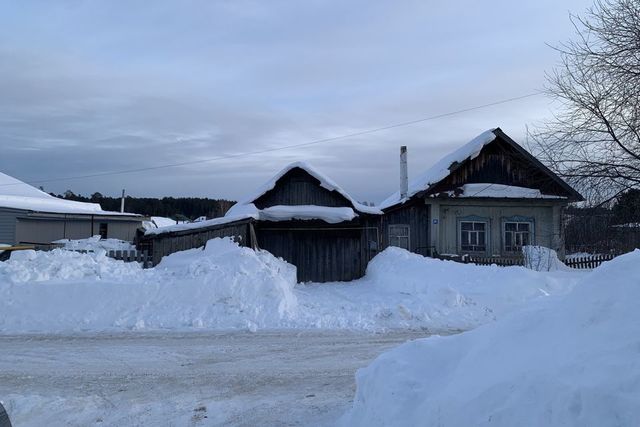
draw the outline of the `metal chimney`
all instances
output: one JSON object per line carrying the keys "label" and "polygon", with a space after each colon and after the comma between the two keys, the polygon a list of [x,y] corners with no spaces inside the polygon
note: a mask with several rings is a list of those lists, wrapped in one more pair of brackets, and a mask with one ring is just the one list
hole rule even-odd
{"label": "metal chimney", "polygon": [[400,151],[400,195],[402,199],[407,198],[408,188],[408,178],[407,155],[407,146],[401,146]]}
{"label": "metal chimney", "polygon": [[122,192],[121,201],[120,212],[123,213],[124,213],[125,197],[125,189],[123,189]]}

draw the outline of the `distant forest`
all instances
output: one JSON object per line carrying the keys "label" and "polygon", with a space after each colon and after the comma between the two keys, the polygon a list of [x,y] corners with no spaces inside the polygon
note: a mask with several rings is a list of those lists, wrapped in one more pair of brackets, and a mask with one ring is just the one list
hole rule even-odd
{"label": "distant forest", "polygon": [[[201,216],[212,218],[223,216],[235,202],[222,199],[196,198],[176,198],[172,197],[154,198],[140,198],[125,196],[125,211],[150,216],[156,216],[167,217],[178,220],[193,220]],[[119,211],[121,200],[119,197],[109,197],[97,192],[88,197],[76,194],[69,190],[62,195],[50,194],[64,199],[84,202],[99,203],[104,210],[115,211]]]}

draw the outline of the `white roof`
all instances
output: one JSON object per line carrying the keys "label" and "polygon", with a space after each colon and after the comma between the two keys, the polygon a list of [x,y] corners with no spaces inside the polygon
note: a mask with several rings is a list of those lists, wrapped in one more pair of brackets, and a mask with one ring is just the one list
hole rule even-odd
{"label": "white roof", "polygon": [[443,158],[416,179],[409,183],[408,192],[406,198],[401,198],[399,190],[382,202],[379,206],[380,210],[400,203],[404,203],[414,195],[422,191],[427,190],[430,186],[439,182],[450,175],[450,166],[455,163],[460,163],[468,159],[474,159],[479,155],[484,146],[495,140],[496,136],[494,132],[495,129],[491,129],[482,133],[463,146]]}
{"label": "white roof", "polygon": [[57,198],[50,195],[34,187],[8,175],[0,172],[0,207],[31,211],[52,213],[75,214],[111,215],[122,216],[139,216],[135,214],[104,211],[99,204],[74,201]]}
{"label": "white roof", "polygon": [[451,197],[466,198],[472,197],[487,198],[526,198],[549,199],[567,199],[563,196],[549,195],[542,194],[538,189],[490,183],[474,183],[470,184],[465,184],[459,187],[462,192],[456,195],[454,190],[445,192]]}
{"label": "white roof", "polygon": [[320,181],[320,186],[330,191],[336,191],[348,200],[354,206],[355,210],[363,213],[376,214],[382,214],[381,210],[377,207],[364,205],[358,202],[353,198],[333,180],[319,171],[307,162],[295,162],[288,165],[275,175],[268,181],[260,187],[250,196],[238,202],[234,207],[250,204],[263,195],[274,188],[278,180],[283,177],[286,173],[295,168],[299,168],[304,170],[312,176]]}
{"label": "white roof", "polygon": [[239,215],[232,215],[203,221],[188,223],[184,223],[161,227],[146,230],[145,235],[154,235],[158,234],[204,228],[212,226],[225,224],[252,218],[257,220],[257,216],[249,214],[241,214]]}

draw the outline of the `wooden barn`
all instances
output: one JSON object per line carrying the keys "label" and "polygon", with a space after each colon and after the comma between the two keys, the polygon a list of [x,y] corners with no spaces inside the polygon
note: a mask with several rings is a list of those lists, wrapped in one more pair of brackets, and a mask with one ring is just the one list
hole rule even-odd
{"label": "wooden barn", "polygon": [[203,246],[209,238],[231,235],[244,245],[269,251],[276,256],[281,257],[297,267],[298,281],[303,282],[310,281],[323,282],[352,280],[363,276],[369,260],[376,254],[380,244],[379,230],[381,211],[377,208],[360,204],[333,181],[306,163],[298,162],[289,165],[267,182],[251,196],[233,206],[225,217],[193,224],[179,225],[148,231],[142,242],[150,247],[155,264],[165,255],[180,250]]}
{"label": "wooden barn", "polygon": [[497,127],[485,132],[438,162],[409,184],[407,177],[406,149],[401,150],[401,181],[399,190],[384,201],[379,207],[383,210],[382,239],[383,246],[399,246],[424,255],[444,254],[461,255],[466,254],[485,257],[520,257],[522,245],[540,245],[555,249],[562,256],[564,250],[563,211],[568,203],[583,200],[582,196]]}

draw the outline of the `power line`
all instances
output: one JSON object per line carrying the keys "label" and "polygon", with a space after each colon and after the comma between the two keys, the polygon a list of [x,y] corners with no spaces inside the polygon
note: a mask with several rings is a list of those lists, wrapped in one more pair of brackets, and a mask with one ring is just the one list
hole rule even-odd
{"label": "power line", "polygon": [[[31,181],[27,184],[39,184],[62,181],[92,178],[148,171],[183,166],[198,164],[233,158],[243,157],[315,145],[353,137],[365,135],[424,122],[438,119],[459,114],[519,100],[535,96],[541,95],[541,92],[535,92],[527,94],[504,99],[485,104],[423,118],[347,134],[300,143],[249,152],[227,155],[197,160],[167,164],[147,167],[105,172],[75,176],[55,178]],[[20,185],[22,183],[12,183],[10,184],[0,184],[2,186]]]}

